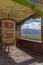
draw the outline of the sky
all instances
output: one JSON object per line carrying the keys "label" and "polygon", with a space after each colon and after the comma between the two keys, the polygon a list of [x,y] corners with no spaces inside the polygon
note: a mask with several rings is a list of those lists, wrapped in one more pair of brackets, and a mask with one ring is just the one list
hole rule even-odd
{"label": "sky", "polygon": [[37,3],[37,0],[28,0],[31,2],[35,4]]}
{"label": "sky", "polygon": [[41,30],[41,18],[37,19],[31,19],[26,21],[25,24],[22,25],[22,29],[31,28],[29,29]]}

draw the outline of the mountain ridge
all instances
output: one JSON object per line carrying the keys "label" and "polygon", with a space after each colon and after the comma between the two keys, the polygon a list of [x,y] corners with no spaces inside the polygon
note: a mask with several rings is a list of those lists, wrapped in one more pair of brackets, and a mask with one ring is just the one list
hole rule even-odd
{"label": "mountain ridge", "polygon": [[39,30],[37,30],[28,28],[26,29],[22,29],[22,34],[40,34],[41,32],[40,28]]}

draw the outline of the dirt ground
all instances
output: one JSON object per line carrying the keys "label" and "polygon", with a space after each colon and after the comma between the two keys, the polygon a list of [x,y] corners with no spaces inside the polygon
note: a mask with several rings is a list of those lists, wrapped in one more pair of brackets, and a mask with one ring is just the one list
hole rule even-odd
{"label": "dirt ground", "polygon": [[10,47],[10,49],[9,53],[4,50],[0,50],[0,65],[43,65],[43,56],[37,55],[33,55],[33,54],[29,52],[27,53],[20,49],[15,47],[13,48],[14,47]]}

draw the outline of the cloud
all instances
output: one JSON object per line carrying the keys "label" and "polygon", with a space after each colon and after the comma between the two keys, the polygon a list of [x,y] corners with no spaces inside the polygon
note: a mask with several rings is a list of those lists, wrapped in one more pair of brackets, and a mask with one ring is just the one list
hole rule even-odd
{"label": "cloud", "polygon": [[36,18],[36,20],[40,20],[41,22],[41,18]]}
{"label": "cloud", "polygon": [[[22,29],[27,28],[34,29],[38,30],[41,29],[41,22],[40,21],[38,22],[35,21],[33,22],[30,21],[30,23],[22,25]],[[39,20],[40,20],[40,19],[39,18]]]}

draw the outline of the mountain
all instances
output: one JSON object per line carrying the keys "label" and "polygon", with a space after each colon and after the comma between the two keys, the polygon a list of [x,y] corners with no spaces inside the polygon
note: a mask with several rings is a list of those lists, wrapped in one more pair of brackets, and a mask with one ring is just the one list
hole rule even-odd
{"label": "mountain", "polygon": [[40,34],[41,32],[41,30],[37,30],[28,28],[24,29],[22,29],[22,34]]}

